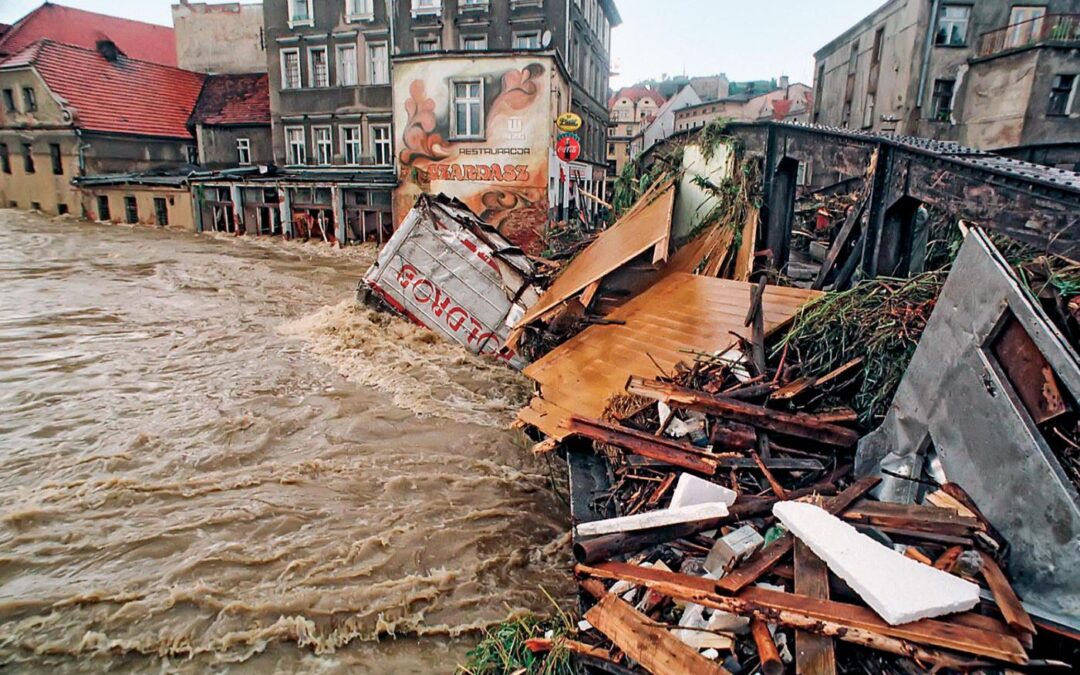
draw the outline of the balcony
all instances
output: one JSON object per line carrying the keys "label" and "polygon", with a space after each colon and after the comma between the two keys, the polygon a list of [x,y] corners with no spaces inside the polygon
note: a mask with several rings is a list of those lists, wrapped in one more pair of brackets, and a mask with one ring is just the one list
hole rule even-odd
{"label": "balcony", "polygon": [[999,29],[982,34],[979,38],[976,58],[984,58],[1006,51],[1048,43],[1080,43],[1080,14],[1046,14],[1028,20],[1012,24]]}

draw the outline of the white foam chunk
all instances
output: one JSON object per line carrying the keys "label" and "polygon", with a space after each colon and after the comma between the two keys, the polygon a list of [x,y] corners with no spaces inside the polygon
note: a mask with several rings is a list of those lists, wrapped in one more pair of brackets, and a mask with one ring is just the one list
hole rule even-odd
{"label": "white foam chunk", "polygon": [[691,506],[708,503],[722,502],[727,506],[731,506],[737,498],[737,493],[728,488],[697,477],[688,473],[682,473],[676,485],[670,506],[671,509]]}
{"label": "white foam chunk", "polygon": [[591,536],[632,531],[681,523],[724,517],[728,515],[727,505],[723,501],[680,508],[672,508],[580,524],[576,528],[577,536]]}
{"label": "white foam chunk", "polygon": [[817,555],[890,625],[898,625],[921,619],[969,610],[979,602],[979,586],[909,558],[859,532],[853,527],[819,507],[805,503],[788,501],[774,504],[773,513],[789,531],[805,543]]}

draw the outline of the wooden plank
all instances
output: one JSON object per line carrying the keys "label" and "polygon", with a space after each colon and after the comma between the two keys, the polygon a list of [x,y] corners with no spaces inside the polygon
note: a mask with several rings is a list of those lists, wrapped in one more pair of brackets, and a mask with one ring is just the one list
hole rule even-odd
{"label": "wooden plank", "polygon": [[[918,505],[908,505],[862,500],[842,515],[843,519],[854,524],[870,525],[880,528],[884,531],[917,532],[944,537],[968,538],[980,526],[977,519],[962,517],[952,511]],[[965,543],[958,541],[948,542],[954,544]]]}
{"label": "wooden plank", "polygon": [[1019,641],[1014,637],[948,621],[925,619],[896,626],[889,625],[869,608],[828,600],[752,587],[733,597],[718,594],[708,579],[621,563],[607,562],[591,567],[577,564],[576,573],[602,579],[625,580],[665,594],[672,598],[803,630],[911,658],[919,662],[962,669],[969,668],[976,664],[939,649],[955,651],[1022,665],[1027,663],[1028,657]]}
{"label": "wooden plank", "polygon": [[748,213],[747,220],[742,231],[742,237],[739,248],[736,254],[733,278],[739,281],[745,281],[749,280],[753,267],[754,255],[756,248],[756,243],[760,214],[759,209],[753,209]]}
{"label": "wooden plank", "polygon": [[861,200],[857,207],[852,209],[832,245],[812,287],[816,290],[821,290],[824,286],[828,276],[846,245],[857,224],[865,210],[869,200],[868,196]]}
{"label": "wooden plank", "polygon": [[[796,671],[798,675],[836,675],[834,639],[798,629],[795,634],[796,644]],[[795,578],[794,583],[795,594],[829,600],[829,585],[827,565],[819,558],[802,541],[796,541],[794,551]]]}
{"label": "wooden plank", "polygon": [[598,630],[603,633],[631,658],[655,675],[683,675],[690,673],[709,675],[731,675],[723,667],[703,657],[668,631],[634,609],[628,603],[613,595],[607,594],[585,614],[585,619]]}
{"label": "wooden plank", "polygon": [[666,439],[659,438],[643,432],[600,421],[571,416],[565,423],[565,428],[572,434],[595,441],[620,447],[630,452],[674,466],[696,472],[711,475],[717,471],[717,463],[707,454],[690,445]]}
{"label": "wooden plank", "polygon": [[632,376],[626,387],[628,392],[662,401],[670,405],[721,416],[731,420],[781,434],[845,448],[853,447],[857,443],[859,436],[854,430],[827,423],[823,423],[809,415],[774,410],[726,397],[709,395],[672,384]]}
{"label": "wooden plank", "polygon": [[[724,592],[737,593],[759,578],[791,551],[794,539],[791,534],[785,534],[754,555],[740,566],[716,582],[717,588]],[[835,497],[826,502],[825,509],[833,515],[839,515],[856,500],[861,497],[880,482],[880,478],[871,476],[861,479]]]}
{"label": "wooden plank", "polygon": [[783,663],[780,658],[777,648],[767,624],[759,619],[755,618],[751,620],[751,631],[757,650],[761,669],[764,675],[782,675],[784,668]]}
{"label": "wooden plank", "polygon": [[1036,634],[1036,629],[1031,619],[1013,590],[1008,580],[994,559],[980,549],[979,553],[982,559],[982,566],[981,573],[992,593],[996,604],[1001,612],[1008,626],[1014,630],[1029,634]]}

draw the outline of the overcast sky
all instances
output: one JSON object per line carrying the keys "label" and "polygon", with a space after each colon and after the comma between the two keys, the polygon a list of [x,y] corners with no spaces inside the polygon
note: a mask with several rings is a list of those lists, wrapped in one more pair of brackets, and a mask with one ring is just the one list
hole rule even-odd
{"label": "overcast sky", "polygon": [[[884,0],[615,0],[625,22],[613,32],[613,68],[620,74],[611,82],[614,87],[640,80],[678,74],[703,75],[724,72],[732,80],[767,79],[786,74],[794,81],[812,82],[813,52],[881,4]],[[59,0],[61,4],[167,25],[171,23],[170,0]],[[40,0],[0,0],[0,22],[10,23],[40,4]]]}

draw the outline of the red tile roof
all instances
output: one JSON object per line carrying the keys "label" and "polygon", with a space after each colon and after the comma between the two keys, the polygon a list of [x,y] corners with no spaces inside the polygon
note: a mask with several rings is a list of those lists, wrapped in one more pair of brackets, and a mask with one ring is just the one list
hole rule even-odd
{"label": "red tile roof", "polygon": [[224,126],[233,125],[262,124],[269,125],[271,120],[270,113],[269,83],[267,74],[238,74],[234,75],[212,75],[207,77],[191,119],[193,124],[217,125]]}
{"label": "red tile roof", "polygon": [[0,36],[0,61],[20,52],[31,44],[44,39],[93,49],[99,40],[107,39],[116,44],[123,53],[132,58],[170,66],[177,66],[175,36],[172,28],[95,13],[46,2],[19,20]]}
{"label": "red tile roof", "polygon": [[76,125],[83,130],[190,139],[187,123],[198,99],[205,75],[120,56],[114,61],[108,60],[95,49],[89,49],[42,40],[0,64],[0,69],[33,66],[49,88],[74,115]]}
{"label": "red tile roof", "polygon": [[646,97],[652,98],[658,107],[662,106],[666,101],[665,97],[658,92],[647,87],[638,86],[626,87],[619,89],[609,101],[609,110],[620,98],[628,98],[635,103]]}

